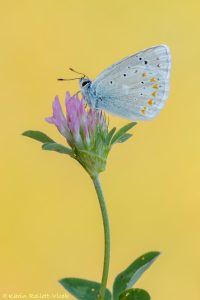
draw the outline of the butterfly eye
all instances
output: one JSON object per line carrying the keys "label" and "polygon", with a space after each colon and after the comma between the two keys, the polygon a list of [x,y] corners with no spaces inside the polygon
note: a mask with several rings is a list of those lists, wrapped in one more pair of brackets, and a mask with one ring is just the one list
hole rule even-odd
{"label": "butterfly eye", "polygon": [[83,87],[91,81],[85,81],[82,83],[82,87]]}

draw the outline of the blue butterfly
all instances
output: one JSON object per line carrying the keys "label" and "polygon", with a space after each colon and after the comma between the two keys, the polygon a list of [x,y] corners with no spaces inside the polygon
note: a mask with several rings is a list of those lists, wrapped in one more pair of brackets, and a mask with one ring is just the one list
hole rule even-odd
{"label": "blue butterfly", "polygon": [[165,45],[159,45],[154,47],[146,49],[135,54],[127,57],[112,65],[98,75],[96,79],[92,81],[85,75],[81,77],[79,83],[83,97],[90,107],[106,111],[124,118],[136,121],[139,120],[148,120],[154,118],[162,109],[169,94],[169,83],[171,63],[170,49]]}

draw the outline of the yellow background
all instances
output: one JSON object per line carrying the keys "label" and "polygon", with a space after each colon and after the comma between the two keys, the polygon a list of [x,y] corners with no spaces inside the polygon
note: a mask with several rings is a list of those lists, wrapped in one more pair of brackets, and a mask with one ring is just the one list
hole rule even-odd
{"label": "yellow background", "polygon": [[[103,254],[103,234],[101,217],[95,193],[89,177],[76,162],[67,157],[54,153],[41,151],[39,143],[21,136],[21,132],[28,129],[42,130],[60,142],[65,142],[54,127],[44,122],[44,117],[51,115],[51,106],[54,95],[58,94],[63,102],[66,89],[75,92],[78,88],[77,82],[64,83],[56,81],[56,78],[73,76],[67,68],[71,67],[86,73],[92,78],[109,65],[128,55],[148,47],[162,43],[170,45],[172,56],[172,73],[170,98],[161,114],[155,120],[138,124],[133,131],[135,138],[124,144],[115,146],[109,157],[107,169],[101,177],[110,217],[112,240],[111,266],[108,285],[110,289],[115,275],[127,266],[133,259],[149,250],[160,250],[163,254],[137,284],[150,292],[153,300],[185,299],[200,300],[200,216],[199,166],[200,62],[200,42],[199,38],[200,18],[200,1],[146,1],[120,0],[107,1],[22,0],[18,1],[1,1],[0,31],[1,43],[0,52],[1,68],[0,72],[1,94],[1,181],[0,196],[1,200],[0,237],[0,293],[64,293],[63,288],[56,282],[59,278],[70,276],[86,278],[99,281],[101,277]],[[123,126],[127,121],[119,118],[110,117],[111,125]]]}

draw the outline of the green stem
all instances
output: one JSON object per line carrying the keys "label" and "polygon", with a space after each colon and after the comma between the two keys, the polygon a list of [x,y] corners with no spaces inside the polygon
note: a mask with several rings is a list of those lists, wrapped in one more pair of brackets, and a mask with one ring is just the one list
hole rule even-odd
{"label": "green stem", "polygon": [[97,174],[96,176],[92,177],[92,178],[95,188],[98,198],[101,210],[103,220],[104,232],[104,258],[104,263],[102,277],[100,289],[99,294],[99,300],[104,300],[108,276],[110,259],[110,237],[109,220],[105,201],[103,193],[100,182]]}

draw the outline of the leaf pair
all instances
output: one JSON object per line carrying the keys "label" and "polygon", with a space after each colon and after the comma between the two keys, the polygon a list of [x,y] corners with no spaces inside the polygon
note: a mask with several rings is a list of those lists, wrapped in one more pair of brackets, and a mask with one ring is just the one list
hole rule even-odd
{"label": "leaf pair", "polygon": [[[60,283],[68,292],[79,300],[97,300],[98,298],[99,291],[100,287],[100,284],[96,282],[91,281],[77,278],[64,278],[59,281]],[[141,289],[128,289],[120,295],[119,300],[150,300],[150,296],[145,290]],[[107,289],[106,290],[104,300],[111,300],[112,298],[111,292]]]}
{"label": "leaf pair", "polygon": [[107,143],[111,145],[111,146],[116,143],[122,143],[129,139],[131,136],[132,138],[132,134],[126,132],[128,131],[137,124],[136,122],[132,122],[128,124],[127,124],[121,128],[115,133],[116,129],[116,127],[112,128],[108,134]]}
{"label": "leaf pair", "polygon": [[42,148],[44,150],[55,151],[63,154],[67,154],[73,157],[73,151],[69,148],[64,146],[64,145],[56,143],[55,141],[42,132],[38,131],[29,130],[22,133],[22,135],[29,137],[43,143]]}
{"label": "leaf pair", "polygon": [[[159,252],[150,252],[143,255],[137,259],[126,269],[117,276],[114,282],[113,289],[113,296],[111,296],[111,293],[107,288],[104,300],[150,300],[150,296],[145,290],[141,289],[130,289],[135,283],[142,275],[151,265],[159,255]],[[98,295],[100,287],[99,283],[87,280],[76,278],[64,278],[59,281],[64,288],[73,295],[79,300],[98,300]]]}

